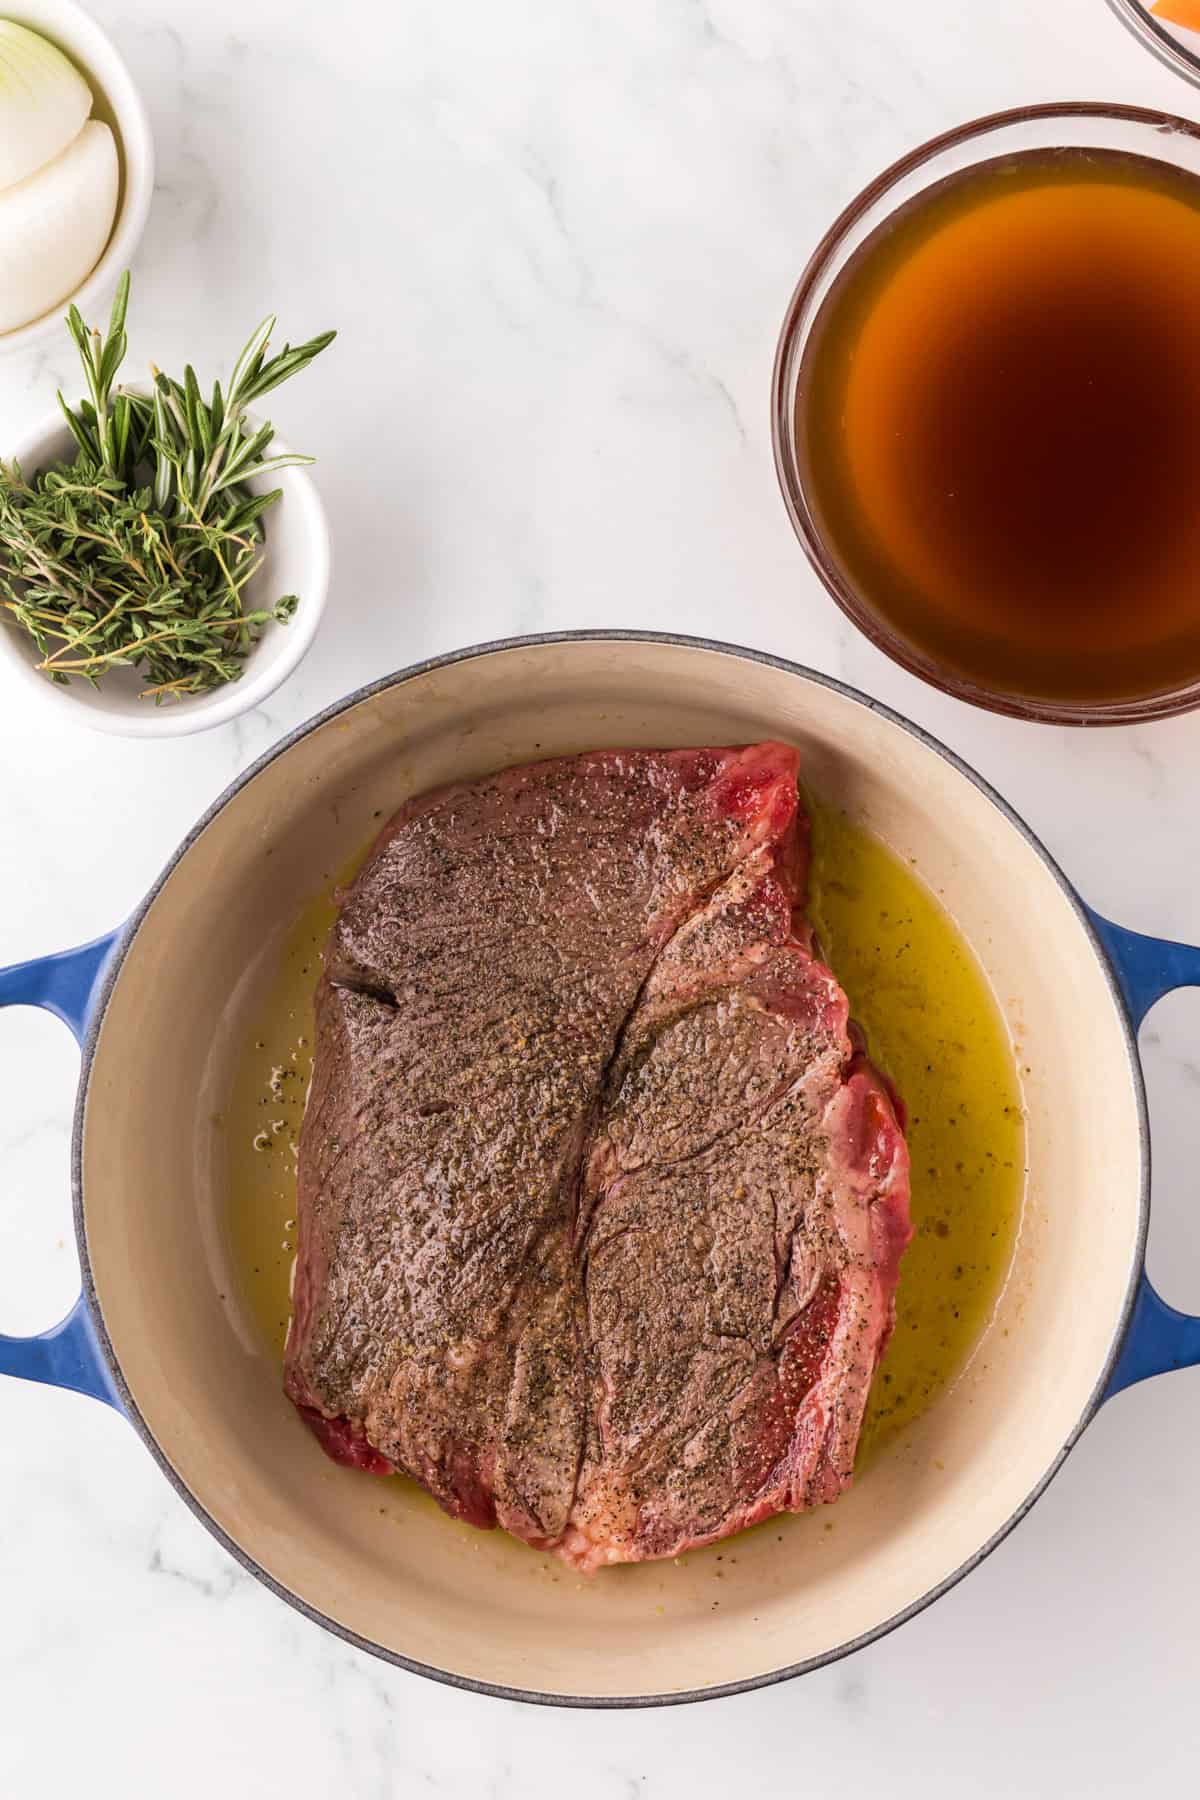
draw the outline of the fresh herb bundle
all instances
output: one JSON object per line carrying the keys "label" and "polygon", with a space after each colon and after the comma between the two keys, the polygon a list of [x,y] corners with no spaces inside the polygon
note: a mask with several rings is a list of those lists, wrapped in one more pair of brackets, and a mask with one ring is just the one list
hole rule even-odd
{"label": "fresh herb bundle", "polygon": [[154,387],[148,396],[113,386],[126,352],[127,272],[119,284],[106,337],[88,328],[73,305],[66,322],[82,359],[88,394],[75,411],[57,395],[77,447],[76,457],[27,478],[17,463],[0,462],[0,609],[33,639],[42,655],[38,668],[59,683],[78,675],[96,685],[114,665],[135,665],[154,701],[213,688],[239,677],[245,659],[267,622],[288,620],[300,602],[288,594],[266,610],[245,608],[245,588],[263,562],[263,514],[281,498],[282,489],[251,495],[247,482],[312,457],[267,454],[274,433],[270,424],[250,427],[245,408],[306,366],[336,335],[331,331],[266,358],[274,316],[262,321],[239,356],[225,392],[217,382],[207,403],[189,364],[181,384],[151,367]]}

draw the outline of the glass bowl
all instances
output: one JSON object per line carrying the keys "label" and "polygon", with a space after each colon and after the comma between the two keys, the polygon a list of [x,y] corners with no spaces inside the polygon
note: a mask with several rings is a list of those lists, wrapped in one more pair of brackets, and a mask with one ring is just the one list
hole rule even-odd
{"label": "glass bowl", "polygon": [[1172,69],[1194,83],[1200,84],[1200,34],[1169,23],[1153,15],[1148,7],[1137,0],[1108,0],[1111,9],[1141,43]]}
{"label": "glass bowl", "polygon": [[1000,156],[1031,149],[1077,147],[1125,151],[1169,162],[1200,176],[1200,125],[1170,114],[1115,103],[1059,102],[1002,112],[971,121],[928,141],[877,176],[829,228],[804,269],[787,309],[776,354],[772,388],[772,428],[776,467],[789,516],[813,567],[836,602],[865,636],[897,663],[943,691],[990,710],[1015,717],[1052,723],[1087,725],[1124,723],[1174,715],[1200,706],[1200,681],[1145,697],[1081,702],[1031,697],[984,686],[939,665],[901,635],[871,605],[842,571],[832,547],[826,542],[809,501],[796,443],[796,408],[802,357],[822,304],[840,273],[871,234],[912,198],[949,175]]}

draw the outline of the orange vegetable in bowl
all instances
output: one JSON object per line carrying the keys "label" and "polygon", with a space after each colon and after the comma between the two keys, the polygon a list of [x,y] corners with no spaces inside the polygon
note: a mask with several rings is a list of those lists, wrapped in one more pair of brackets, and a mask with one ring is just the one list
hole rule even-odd
{"label": "orange vegetable in bowl", "polygon": [[1153,14],[1164,21],[1192,30],[1200,32],[1200,0],[1156,0],[1150,9]]}

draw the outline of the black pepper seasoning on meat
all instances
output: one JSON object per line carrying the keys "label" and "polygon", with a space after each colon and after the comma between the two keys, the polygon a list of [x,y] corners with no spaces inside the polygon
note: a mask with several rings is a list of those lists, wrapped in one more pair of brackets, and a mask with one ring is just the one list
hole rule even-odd
{"label": "black pepper seasoning on meat", "polygon": [[[313,1088],[301,1137],[301,1270],[286,1380],[293,1397],[425,1484],[448,1509],[478,1524],[498,1523],[587,1567],[592,1557],[662,1555],[733,1527],[746,1509],[806,1504],[845,1475],[886,1313],[868,1302],[876,1280],[848,1239],[855,1213],[847,1174],[830,1181],[831,1112],[858,1082],[879,1106],[885,1158],[904,1149],[885,1099],[846,1037],[844,996],[790,929],[800,857],[794,845],[795,756],[775,745],[742,752],[604,753],[516,770],[417,800],[392,821],[344,901],[321,979]],[[831,1441],[798,1487],[781,1474],[798,1404],[817,1382],[855,1382],[850,1402],[830,1391]],[[863,1341],[856,1358],[829,1366],[846,1335]]]}

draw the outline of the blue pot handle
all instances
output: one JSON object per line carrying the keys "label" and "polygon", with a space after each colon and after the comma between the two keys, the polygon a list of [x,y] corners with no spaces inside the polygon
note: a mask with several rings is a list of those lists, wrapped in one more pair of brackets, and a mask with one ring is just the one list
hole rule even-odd
{"label": "blue pot handle", "polygon": [[[1091,913],[1091,922],[1111,960],[1136,1030],[1158,999],[1181,986],[1200,986],[1200,948],[1135,933]],[[1177,1311],[1162,1300],[1143,1271],[1129,1330],[1105,1394],[1106,1399],[1148,1376],[1200,1364],[1200,1319]]]}
{"label": "blue pot handle", "polygon": [[[29,1337],[0,1336],[0,1373],[67,1388],[100,1399],[119,1409],[120,1405],[96,1341],[94,1328],[82,1293],[64,1319],[45,1333]],[[0,970],[0,1005],[33,1005],[45,1008],[66,1023],[81,1044],[94,997],[118,931],[78,948]]]}
{"label": "blue pot handle", "polygon": [[[120,1406],[98,1346],[82,1294],[65,1318],[48,1332],[25,1338],[0,1335],[0,1372],[68,1388]],[[92,1000],[119,932],[114,932],[76,949],[0,970],[0,1005],[24,1004],[42,1006],[64,1021],[82,1043]],[[1090,920],[1112,962],[1135,1029],[1159,998],[1181,986],[1200,986],[1200,948],[1142,935],[1113,924],[1093,912]],[[1143,1273],[1129,1329],[1104,1398],[1152,1375],[1200,1363],[1200,1319],[1180,1312],[1164,1303]]]}

